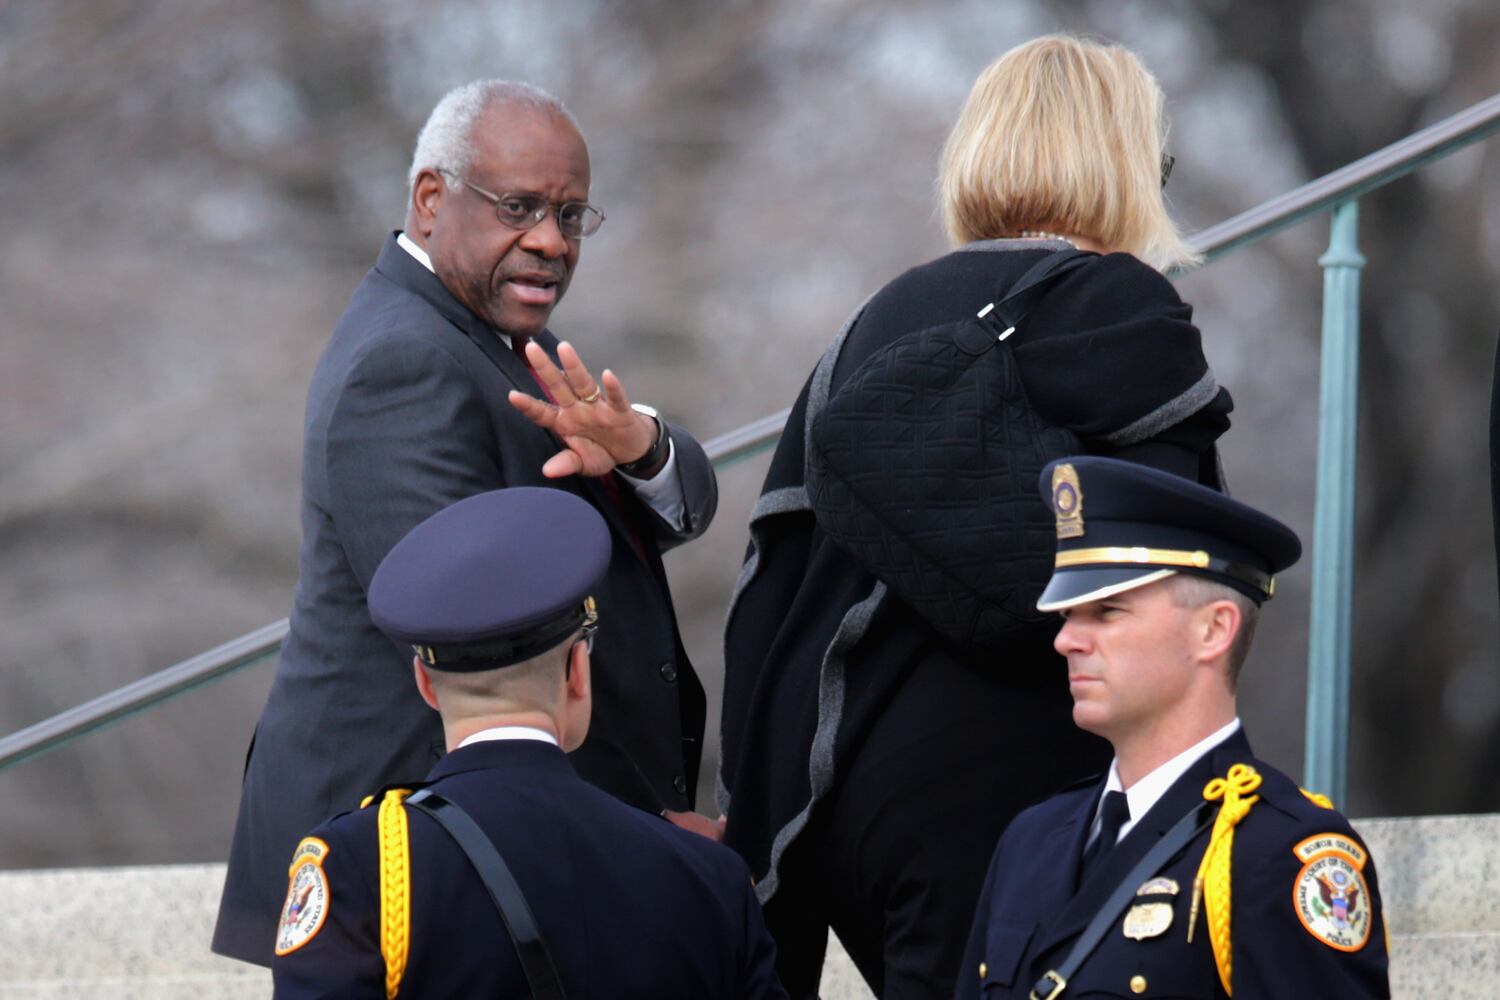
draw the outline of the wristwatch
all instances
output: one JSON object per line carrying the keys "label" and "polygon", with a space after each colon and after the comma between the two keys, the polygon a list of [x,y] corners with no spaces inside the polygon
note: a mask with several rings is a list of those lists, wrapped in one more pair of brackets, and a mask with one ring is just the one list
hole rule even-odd
{"label": "wristwatch", "polygon": [[643,457],[633,462],[618,464],[616,468],[619,472],[637,479],[647,479],[664,462],[670,445],[670,440],[665,426],[656,409],[648,405],[636,403],[631,405],[632,409],[651,418],[655,423],[657,431],[654,443]]}

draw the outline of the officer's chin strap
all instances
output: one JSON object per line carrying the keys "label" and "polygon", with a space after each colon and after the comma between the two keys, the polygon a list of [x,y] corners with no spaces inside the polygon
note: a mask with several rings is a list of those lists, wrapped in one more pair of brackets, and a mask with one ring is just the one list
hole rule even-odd
{"label": "officer's chin strap", "polygon": [[387,1000],[394,1000],[398,993],[407,962],[410,939],[410,905],[411,893],[409,843],[407,817],[402,801],[412,792],[408,789],[388,789],[380,805],[377,820],[380,861],[379,873],[381,950],[385,963]]}
{"label": "officer's chin strap", "polygon": [[1231,995],[1232,952],[1231,929],[1231,868],[1234,828],[1248,813],[1260,796],[1251,794],[1262,784],[1262,778],[1252,766],[1238,763],[1230,768],[1226,777],[1213,779],[1204,787],[1203,798],[1210,802],[1222,800],[1209,841],[1195,878],[1186,939],[1192,941],[1201,896],[1205,904],[1207,924],[1211,947],[1222,986],[1227,994]]}

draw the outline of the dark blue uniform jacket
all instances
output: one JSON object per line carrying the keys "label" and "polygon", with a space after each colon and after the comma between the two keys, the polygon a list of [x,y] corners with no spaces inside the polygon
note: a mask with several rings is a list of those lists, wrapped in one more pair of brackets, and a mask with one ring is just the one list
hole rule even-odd
{"label": "dark blue uniform jacket", "polygon": [[[1231,914],[1233,996],[1243,999],[1337,997],[1341,1000],[1389,996],[1385,931],[1373,861],[1364,855],[1358,878],[1348,878],[1356,892],[1339,899],[1355,919],[1351,938],[1364,940],[1356,950],[1335,949],[1308,930],[1298,914],[1298,885],[1305,910],[1317,927],[1334,911],[1319,889],[1321,866],[1306,870],[1294,847],[1314,855],[1325,841],[1308,839],[1325,833],[1364,846],[1342,815],[1311,802],[1288,777],[1253,756],[1241,730],[1196,762],[1078,886],[1079,863],[1103,782],[1069,790],[1022,813],[1007,830],[992,858],[958,979],[959,998],[1027,998],[1040,976],[1059,965],[1109,894],[1149,850],[1201,798],[1204,785],[1240,761],[1254,767],[1263,778],[1258,801],[1235,829],[1233,844]],[[1070,980],[1062,1000],[1090,997],[1225,997],[1210,947],[1204,907],[1200,907],[1191,945],[1186,940],[1193,881],[1210,836],[1206,830],[1156,873],[1177,882],[1179,892],[1148,897],[1171,907],[1171,924],[1162,932],[1139,941],[1124,935],[1124,915],[1117,917],[1095,951]],[[1327,876],[1344,879],[1352,867],[1324,855]]]}
{"label": "dark blue uniform jacket", "polygon": [[[785,997],[774,973],[774,952],[744,863],[729,850],[619,801],[578,778],[562,751],[538,740],[473,743],[441,759],[428,777],[434,788],[468,812],[495,844],[528,899],[570,1000],[593,998],[742,998]],[[398,997],[526,997],[526,981],[494,904],[458,846],[428,816],[406,809],[410,829],[411,915],[410,956]],[[338,816],[312,833],[327,844],[328,913],[316,935],[272,963],[277,998],[385,998],[385,967],[379,944],[377,805]]]}

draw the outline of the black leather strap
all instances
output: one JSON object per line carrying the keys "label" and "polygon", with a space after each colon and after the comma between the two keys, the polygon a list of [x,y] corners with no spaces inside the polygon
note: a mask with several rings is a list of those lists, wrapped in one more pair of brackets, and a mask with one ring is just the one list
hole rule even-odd
{"label": "black leather strap", "polygon": [[1074,249],[1050,253],[1021,276],[994,304],[993,311],[986,317],[998,326],[997,333],[1016,327],[1047,292],[1054,282],[1096,258],[1098,254]]}
{"label": "black leather strap", "polygon": [[1161,867],[1205,829],[1211,821],[1215,804],[1204,802],[1194,807],[1175,824],[1121,881],[1081,934],[1064,960],[1054,969],[1043,975],[1032,988],[1029,1000],[1055,1000],[1063,994],[1068,982],[1100,942],[1132,899],[1141,883],[1157,873]]}
{"label": "black leather strap", "polygon": [[498,910],[514,945],[534,1000],[566,1000],[557,971],[524,895],[498,850],[469,815],[460,807],[427,787],[405,798],[405,804],[432,818],[452,837],[478,872]]}

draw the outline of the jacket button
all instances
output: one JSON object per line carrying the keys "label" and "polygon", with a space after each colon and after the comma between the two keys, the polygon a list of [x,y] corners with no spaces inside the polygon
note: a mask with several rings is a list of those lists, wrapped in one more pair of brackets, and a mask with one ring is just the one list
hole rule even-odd
{"label": "jacket button", "polygon": [[686,794],[688,789],[687,783],[685,779],[682,775],[676,775],[673,780],[673,788],[680,794]]}
{"label": "jacket button", "polygon": [[987,965],[984,961],[979,964],[978,972],[979,978],[983,979],[987,977]]}
{"label": "jacket button", "polygon": [[1130,990],[1136,994],[1144,993],[1148,986],[1147,981],[1142,975],[1136,975],[1131,978],[1129,984]]}
{"label": "jacket button", "polygon": [[678,673],[675,667],[672,663],[665,663],[660,666],[659,671],[660,675],[664,682],[670,684],[675,682],[678,677]]}

